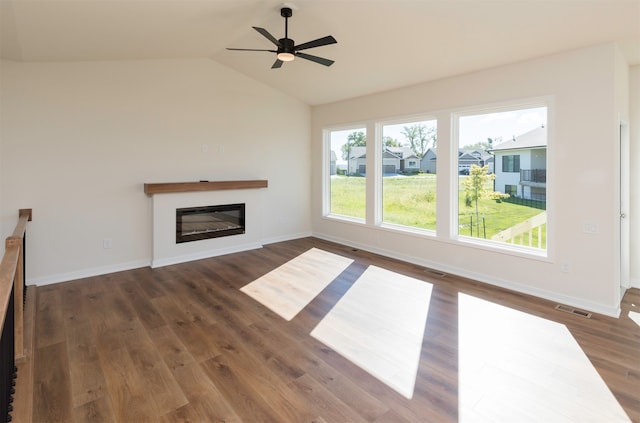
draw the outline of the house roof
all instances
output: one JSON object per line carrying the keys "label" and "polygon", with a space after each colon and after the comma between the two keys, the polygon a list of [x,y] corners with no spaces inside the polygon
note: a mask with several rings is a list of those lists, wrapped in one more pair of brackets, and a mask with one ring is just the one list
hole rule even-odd
{"label": "house roof", "polygon": [[478,159],[485,160],[491,157],[490,153],[480,148],[459,148],[459,159],[462,158],[473,159],[477,160]]}
{"label": "house roof", "polygon": [[357,146],[351,148],[349,158],[352,159],[361,158],[365,158],[366,156],[366,147]]}
{"label": "house roof", "polygon": [[[418,158],[413,152],[410,147],[388,147],[384,149],[386,155],[391,155],[399,159],[406,159],[411,157]],[[351,159],[362,158],[366,157],[366,147],[361,146],[351,147],[350,156]]]}
{"label": "house roof", "polygon": [[383,153],[383,158],[389,158],[400,159],[400,156],[390,151],[386,150]]}
{"label": "house roof", "polygon": [[[476,149],[460,148],[458,151],[458,159],[477,160],[476,154],[478,154],[481,159],[485,161],[489,160],[493,157],[490,153],[482,149]],[[425,157],[430,150],[434,156],[429,159],[431,160],[437,160],[437,148],[430,148],[425,155]]]}
{"label": "house roof", "polygon": [[[331,68],[298,59],[276,70],[270,68],[275,59],[271,53],[228,51],[227,47],[269,49],[274,46],[251,26],[265,28],[277,39],[284,35],[284,20],[280,15],[281,0],[119,1],[89,0],[78,1],[2,0],[0,4],[0,45],[2,58],[15,61],[36,62],[201,59],[201,66],[210,66],[212,76],[220,64],[311,105],[319,105],[472,72],[597,44],[619,42],[623,53],[631,65],[640,64],[640,2],[631,0],[583,1],[571,0],[541,1],[448,1],[382,0],[369,2],[328,0],[324,1],[296,0],[294,4],[287,2],[294,10],[288,26],[290,36],[299,44],[332,34],[339,43],[308,50],[310,54],[336,60]],[[402,31],[380,30],[401,25]]]}
{"label": "house roof", "polygon": [[546,148],[547,144],[547,128],[543,126],[534,129],[512,139],[501,143],[497,145],[491,150],[492,152],[508,150],[539,148]]}
{"label": "house roof", "polygon": [[386,147],[385,150],[393,154],[399,158],[403,159],[411,156],[415,156],[415,154],[411,148],[409,147]]}

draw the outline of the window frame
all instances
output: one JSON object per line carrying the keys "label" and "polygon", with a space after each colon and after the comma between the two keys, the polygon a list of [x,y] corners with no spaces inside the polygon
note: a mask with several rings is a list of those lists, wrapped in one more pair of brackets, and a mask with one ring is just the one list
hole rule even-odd
{"label": "window frame", "polygon": [[[459,169],[458,160],[459,128],[460,117],[474,115],[543,107],[547,108],[547,180],[554,180],[554,161],[555,96],[549,95],[525,99],[436,110],[427,113],[409,114],[386,119],[375,119],[332,126],[328,125],[322,128],[323,151],[322,158],[322,218],[349,224],[363,225],[371,229],[421,238],[425,238],[444,243],[553,263],[554,251],[554,215],[554,185],[546,186],[547,207],[546,250],[464,236],[458,233],[458,197]],[[435,230],[419,228],[383,222],[382,173],[383,158],[382,151],[383,126],[432,120],[436,122],[438,139],[437,146],[441,160],[436,164],[438,179],[436,193],[436,212],[437,224]],[[364,129],[367,136],[367,172],[365,183],[365,220],[331,213],[330,148],[331,131],[356,130]]]}
{"label": "window frame", "polygon": [[[520,154],[513,154],[507,155],[502,156],[502,167],[501,171],[504,173],[520,173]],[[505,159],[507,159],[508,166],[506,167],[510,170],[505,170]],[[494,161],[494,167],[495,165],[495,159]]]}
{"label": "window frame", "polygon": [[[383,168],[383,144],[384,126],[391,125],[413,124],[419,122],[427,122],[434,121],[436,129],[436,138],[438,134],[439,119],[437,113],[419,113],[421,114],[404,115],[389,119],[379,119],[375,121],[375,151],[379,153],[375,155],[375,162],[376,176],[374,181],[375,197],[374,211],[375,209],[374,225],[380,228],[398,232],[430,237],[435,238],[437,235],[437,180],[438,174],[436,161],[436,172],[431,174],[436,176],[436,227],[433,229],[422,228],[389,222],[384,222],[384,216],[383,179],[384,175]],[[418,169],[421,170],[421,162],[418,162]]]}
{"label": "window frame", "polygon": [[[368,204],[366,186],[365,187],[365,217],[362,218],[334,213],[331,212],[331,176],[330,172],[331,152],[331,134],[334,132],[364,130],[365,136],[367,136],[368,124],[359,122],[361,123],[352,123],[344,125],[326,127],[322,129],[322,140],[323,144],[322,149],[322,217],[328,219],[335,220],[363,225],[366,224],[366,217]],[[369,141],[367,141],[367,151]],[[347,172],[349,170],[347,164]]]}
{"label": "window frame", "polygon": [[[554,252],[553,244],[555,239],[553,229],[554,206],[553,185],[546,187],[546,196],[547,200],[546,209],[547,214],[546,235],[546,249],[541,249],[500,242],[467,236],[459,233],[459,175],[454,171],[458,169],[460,122],[461,117],[546,107],[547,116],[547,155],[546,159],[547,173],[547,181],[553,180],[553,167],[554,113],[554,96],[544,96],[534,98],[505,102],[472,106],[457,109],[451,113],[451,129],[450,149],[451,161],[449,204],[450,213],[449,220],[450,243],[458,244],[473,247],[489,251],[498,251],[502,253],[528,258],[533,258],[550,262]],[[496,165],[494,156],[494,173]]]}

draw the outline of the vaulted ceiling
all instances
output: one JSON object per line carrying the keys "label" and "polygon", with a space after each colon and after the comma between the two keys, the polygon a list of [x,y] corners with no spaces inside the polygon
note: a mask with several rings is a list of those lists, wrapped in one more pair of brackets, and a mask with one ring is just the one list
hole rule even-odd
{"label": "vaulted ceiling", "polygon": [[[1,58],[19,61],[89,61],[194,58],[213,60],[297,98],[311,106],[369,94],[605,42],[618,42],[630,64],[640,64],[640,0],[302,0],[286,3],[268,0],[0,0]],[[326,67],[298,58],[279,69],[270,69],[275,58],[273,53],[227,51],[226,47],[271,49],[274,45],[250,27],[263,27],[277,38],[284,37],[284,21],[279,12],[283,4],[293,8],[293,17],[289,19],[289,36],[298,44],[332,34],[339,43],[306,51],[311,54],[336,60],[336,64]]]}

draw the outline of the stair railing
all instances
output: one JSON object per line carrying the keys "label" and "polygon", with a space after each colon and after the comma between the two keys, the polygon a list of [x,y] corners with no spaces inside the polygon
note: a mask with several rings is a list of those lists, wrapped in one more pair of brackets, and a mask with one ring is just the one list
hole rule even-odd
{"label": "stair railing", "polygon": [[25,359],[24,342],[24,297],[26,285],[25,274],[26,227],[28,221],[32,221],[32,209],[20,209],[18,222],[12,235],[5,240],[5,252],[0,265],[0,321],[2,329],[0,339],[0,413],[4,417],[3,421],[11,421],[12,404],[17,369],[16,362]]}

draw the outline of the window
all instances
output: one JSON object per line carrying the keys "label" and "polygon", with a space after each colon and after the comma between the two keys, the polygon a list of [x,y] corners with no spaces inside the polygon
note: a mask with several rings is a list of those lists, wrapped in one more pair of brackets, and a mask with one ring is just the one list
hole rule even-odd
{"label": "window", "polygon": [[[446,162],[438,166],[437,139],[438,122],[435,118],[410,117],[389,122],[368,122],[373,133],[367,134],[364,125],[356,124],[338,129],[324,129],[324,152],[323,216],[352,221],[360,224],[381,226],[386,229],[452,238],[461,242],[473,243],[478,247],[508,249],[520,254],[544,256],[547,250],[547,184],[552,183],[547,176],[547,106],[540,103],[530,106],[502,107],[498,109],[459,113],[438,112],[445,125],[452,124],[452,139],[440,141]],[[437,185],[437,168],[446,170],[447,185],[452,187],[440,200],[440,213],[451,211],[440,224],[450,229],[443,234],[436,235]],[[367,135],[375,140],[375,146],[370,144],[367,158]]]}
{"label": "window", "polygon": [[366,215],[366,193],[365,186],[366,164],[366,128],[352,128],[354,129],[328,131],[329,163],[329,186],[328,207],[325,208],[329,214],[364,220]]}
{"label": "window", "polygon": [[507,155],[502,157],[502,172],[520,172],[520,155]]}
{"label": "window", "polygon": [[[547,161],[547,107],[514,108],[456,116],[457,123],[458,171],[457,232],[459,240],[481,239],[485,242],[508,245],[520,251],[532,248],[542,250],[547,249],[547,199],[546,194],[548,181],[546,177]],[[477,159],[477,163],[472,163],[470,157]],[[504,186],[504,193],[499,191]]]}
{"label": "window", "polygon": [[418,121],[412,120],[406,122],[382,125],[382,164],[382,223],[397,225],[420,229],[435,230],[436,222],[436,154],[437,124],[436,120],[428,120]]}
{"label": "window", "polygon": [[505,187],[504,193],[509,195],[511,197],[516,197],[517,195],[517,185],[510,185],[506,184]]}

